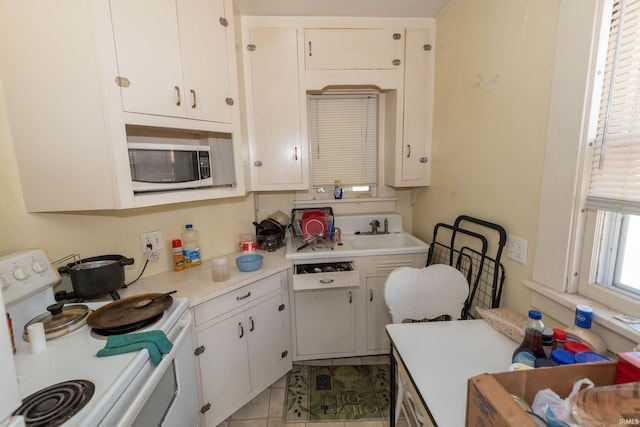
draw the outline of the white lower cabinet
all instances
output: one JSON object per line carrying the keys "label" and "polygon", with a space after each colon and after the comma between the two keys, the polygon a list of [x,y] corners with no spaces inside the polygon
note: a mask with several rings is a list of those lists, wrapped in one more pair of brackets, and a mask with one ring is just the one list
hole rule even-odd
{"label": "white lower cabinet", "polygon": [[318,290],[312,290],[295,292],[295,315],[297,352],[298,356],[331,357],[337,357],[341,355],[352,355],[356,349],[356,312],[355,299],[356,291],[352,289]]}
{"label": "white lower cabinet", "polygon": [[392,322],[388,309],[384,300],[384,289],[387,277],[395,269],[401,267],[413,267],[420,268],[426,265],[427,253],[415,254],[384,256],[377,256],[367,257],[365,263],[365,270],[367,291],[366,296],[367,300],[366,309],[366,350],[369,354],[382,352],[388,353],[390,346],[390,342],[386,333],[385,326]]}
{"label": "white lower cabinet", "polygon": [[[289,349],[288,297],[286,291],[286,273],[278,273],[195,307],[196,316],[196,359],[200,373],[202,426],[216,426],[291,369],[291,355]],[[211,318],[199,325],[205,313]]]}

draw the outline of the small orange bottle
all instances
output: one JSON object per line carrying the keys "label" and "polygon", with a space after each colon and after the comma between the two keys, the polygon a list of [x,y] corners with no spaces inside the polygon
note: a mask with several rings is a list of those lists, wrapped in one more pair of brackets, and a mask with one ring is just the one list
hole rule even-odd
{"label": "small orange bottle", "polygon": [[182,271],[184,268],[184,255],[182,247],[181,239],[173,239],[172,242],[172,249],[173,257],[174,271]]}

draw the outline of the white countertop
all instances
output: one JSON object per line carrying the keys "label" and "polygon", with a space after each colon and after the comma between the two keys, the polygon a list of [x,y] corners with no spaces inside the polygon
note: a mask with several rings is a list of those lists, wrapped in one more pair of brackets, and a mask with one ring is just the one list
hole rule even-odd
{"label": "white countertop", "polygon": [[161,293],[168,292],[174,289],[178,291],[174,296],[185,297],[189,298],[189,306],[192,307],[251,283],[280,272],[292,266],[292,262],[284,256],[284,247],[273,252],[261,251],[256,252],[265,257],[261,268],[253,272],[242,272],[237,269],[234,259],[244,253],[238,252],[225,255],[229,262],[231,275],[229,279],[223,282],[216,282],[212,280],[211,260],[206,260],[199,266],[189,268],[179,272],[172,271],[141,278],[129,287],[117,290],[121,297],[127,297],[145,293]]}
{"label": "white countertop", "polygon": [[422,398],[438,425],[444,427],[465,426],[467,387],[468,379],[479,374],[508,371],[512,354],[518,344],[494,329],[484,319],[444,322],[391,324],[386,327],[393,344]]}

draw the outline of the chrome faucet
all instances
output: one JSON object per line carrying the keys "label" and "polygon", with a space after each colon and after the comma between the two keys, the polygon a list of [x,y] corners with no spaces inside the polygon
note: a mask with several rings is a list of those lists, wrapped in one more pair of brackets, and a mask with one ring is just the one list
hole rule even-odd
{"label": "chrome faucet", "polygon": [[378,234],[378,227],[380,226],[380,222],[378,220],[374,220],[369,224],[372,227],[371,234]]}

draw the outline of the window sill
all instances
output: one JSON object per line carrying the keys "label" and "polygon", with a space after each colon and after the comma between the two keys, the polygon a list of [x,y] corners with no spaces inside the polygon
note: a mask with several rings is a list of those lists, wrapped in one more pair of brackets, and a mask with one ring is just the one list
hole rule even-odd
{"label": "window sill", "polygon": [[597,302],[577,294],[569,294],[549,288],[529,279],[526,279],[521,283],[532,291],[531,300],[532,305],[565,325],[574,325],[575,308],[577,304],[585,304],[594,308],[594,316],[592,330],[603,339],[612,353],[617,353],[631,351],[640,341],[640,334],[627,325],[612,316],[623,314]]}

